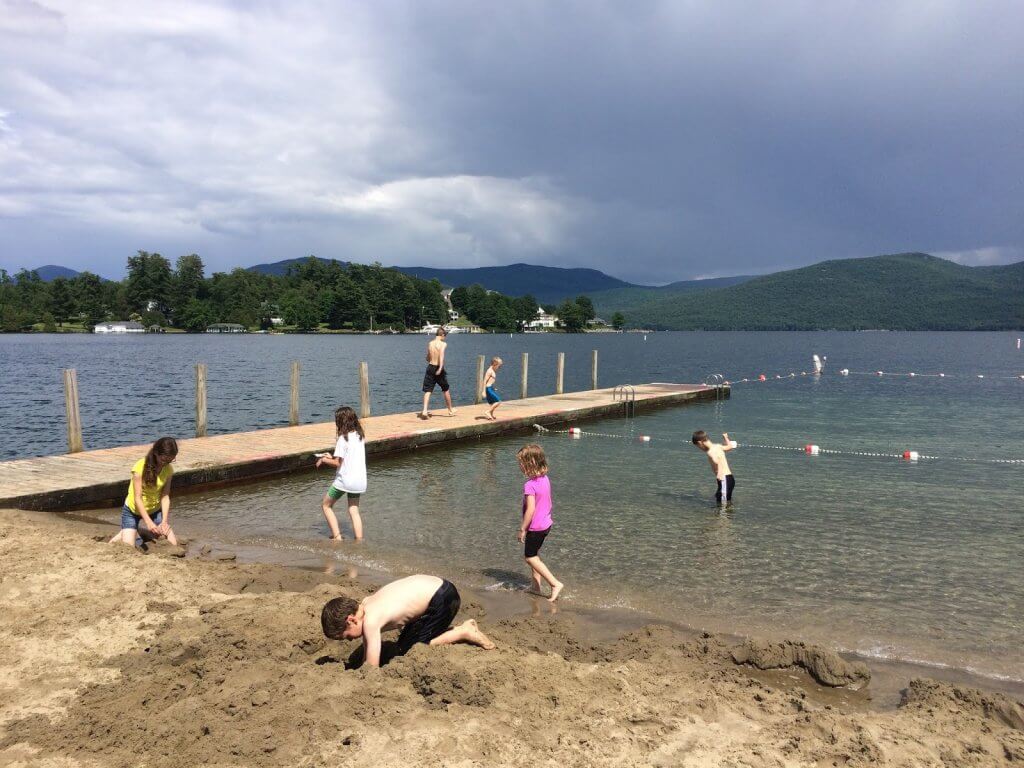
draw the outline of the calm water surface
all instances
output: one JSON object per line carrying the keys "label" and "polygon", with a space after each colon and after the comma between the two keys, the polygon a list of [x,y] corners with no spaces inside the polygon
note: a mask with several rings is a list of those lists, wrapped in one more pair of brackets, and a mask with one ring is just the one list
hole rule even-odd
{"label": "calm water surface", "polygon": [[[1024,380],[1024,359],[1011,334],[790,333],[706,333],[602,336],[453,336],[451,375],[458,401],[470,398],[476,354],[499,354],[508,361],[498,385],[507,393],[518,392],[518,353],[530,351],[532,393],[551,391],[556,351],[567,351],[567,388],[584,388],[589,381],[589,349],[600,348],[602,382],[698,381],[714,371],[737,378],[805,370],[812,351],[829,355],[829,375],[736,386],[731,401],[647,412],[633,421],[589,422],[584,428],[622,438],[524,434],[373,460],[363,507],[368,543],[328,546],[318,504],[332,476],[325,471],[176,499],[179,530],[398,571],[438,569],[477,586],[513,590],[526,582],[515,534],[522,482],[513,454],[526,440],[539,440],[550,456],[556,526],[541,554],[567,585],[567,603],[637,609],[710,629],[800,637],[873,655],[947,665],[997,677],[1024,679],[1024,656],[1019,641],[1024,624],[1024,466],[980,461],[906,461],[743,448],[744,443],[894,452],[910,449],[942,457],[1024,458]],[[59,368],[78,367],[87,442],[92,446],[137,442],[164,432],[186,434],[192,428],[192,364],[200,359],[210,366],[210,420],[215,432],[280,424],[287,415],[288,362],[303,362],[303,416],[324,421],[335,405],[356,399],[356,362],[369,360],[376,411],[416,407],[424,339],[417,337],[177,337],[173,338],[1,337],[0,446],[8,457],[60,451],[63,439]],[[719,511],[712,502],[713,479],[704,457],[687,442],[694,428],[729,432],[742,446],[729,456],[738,482],[733,507]],[[948,378],[839,377],[839,369],[945,372]],[[655,437],[648,445],[629,439],[631,432]]]}

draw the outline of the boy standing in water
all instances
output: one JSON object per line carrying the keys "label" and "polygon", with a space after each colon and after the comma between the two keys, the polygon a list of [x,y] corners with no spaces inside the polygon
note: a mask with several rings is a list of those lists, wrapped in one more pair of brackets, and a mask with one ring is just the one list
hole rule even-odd
{"label": "boy standing in water", "polygon": [[717,485],[715,497],[718,504],[731,501],[735,480],[725,456],[726,452],[732,450],[736,447],[735,442],[731,441],[727,433],[723,433],[724,444],[716,444],[711,442],[706,432],[701,429],[692,434],[692,443],[706,453],[716,477]]}
{"label": "boy standing in water", "polygon": [[448,409],[448,416],[455,416],[455,410],[453,409],[445,365],[446,341],[447,333],[443,326],[438,328],[435,339],[428,343],[426,356],[427,366],[422,388],[423,392],[423,407],[418,419],[428,419],[430,415],[428,411],[430,398],[435,386],[440,386]]}

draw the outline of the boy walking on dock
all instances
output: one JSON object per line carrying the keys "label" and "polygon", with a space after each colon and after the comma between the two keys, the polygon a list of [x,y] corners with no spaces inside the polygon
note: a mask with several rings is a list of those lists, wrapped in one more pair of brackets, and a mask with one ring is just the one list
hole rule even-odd
{"label": "boy walking on dock", "polygon": [[423,408],[418,418],[426,420],[430,415],[428,410],[430,398],[435,386],[439,386],[444,396],[449,416],[455,415],[450,394],[445,365],[446,343],[447,333],[443,326],[438,328],[435,339],[428,343],[426,355],[427,366],[422,388],[423,392]]}
{"label": "boy walking on dock", "polygon": [[490,366],[485,373],[483,381],[483,386],[484,390],[483,395],[490,407],[487,418],[492,421],[496,419],[495,411],[498,408],[502,401],[495,388],[497,373],[503,363],[500,357],[492,357]]}
{"label": "boy walking on dock", "polygon": [[716,444],[711,442],[706,432],[701,429],[692,434],[692,443],[706,453],[712,468],[715,473],[717,485],[715,496],[717,503],[730,502],[735,484],[735,480],[725,456],[725,452],[733,450],[736,446],[735,442],[730,440],[728,433],[723,433],[724,444]]}

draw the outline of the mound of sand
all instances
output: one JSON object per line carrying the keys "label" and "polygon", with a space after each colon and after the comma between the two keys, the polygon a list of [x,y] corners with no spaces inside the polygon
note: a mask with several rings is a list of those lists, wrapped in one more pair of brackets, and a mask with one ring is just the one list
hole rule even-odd
{"label": "mound of sand", "polygon": [[1021,704],[997,695],[924,680],[912,681],[900,709],[881,713],[847,705],[806,676],[806,685],[771,684],[754,676],[747,665],[785,661],[830,679],[861,678],[824,651],[795,644],[735,647],[712,634],[688,639],[665,627],[646,627],[612,643],[591,644],[581,637],[568,610],[546,618],[514,618],[490,625],[468,594],[465,605],[500,645],[494,653],[467,646],[418,647],[379,670],[359,666],[357,644],[325,641],[319,629],[319,610],[326,599],[345,593],[361,598],[367,587],[333,577],[274,567],[144,555],[94,542],[82,526],[19,512],[0,511],[0,602],[0,764],[82,766],[282,765],[469,766],[660,766],[995,765],[1024,758]]}

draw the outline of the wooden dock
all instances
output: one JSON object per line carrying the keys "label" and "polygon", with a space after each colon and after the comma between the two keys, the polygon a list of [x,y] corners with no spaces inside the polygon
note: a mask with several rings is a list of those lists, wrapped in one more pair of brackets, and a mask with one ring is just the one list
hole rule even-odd
{"label": "wooden dock", "polygon": [[[478,438],[529,429],[534,425],[571,424],[580,420],[624,415],[625,407],[612,388],[586,391],[504,401],[494,422],[479,419],[489,408],[484,404],[458,407],[454,417],[448,417],[444,408],[434,410],[430,421],[419,420],[415,412],[363,418],[368,454],[376,455],[472,438]],[[179,440],[174,483],[175,491],[204,488],[312,468],[315,453],[334,450],[334,423],[328,422]],[[126,495],[131,465],[147,452],[149,445],[135,445],[11,461],[0,462],[0,506],[44,510],[64,510],[120,504]],[[729,387],[657,383],[635,386],[635,411],[641,412],[647,409],[729,396]]]}

